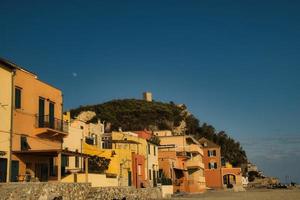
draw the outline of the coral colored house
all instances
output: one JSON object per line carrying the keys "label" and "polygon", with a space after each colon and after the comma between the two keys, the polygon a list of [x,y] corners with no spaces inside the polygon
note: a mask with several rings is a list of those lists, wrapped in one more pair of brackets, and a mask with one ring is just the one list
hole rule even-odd
{"label": "coral colored house", "polygon": [[222,169],[221,162],[221,147],[216,144],[210,141],[205,138],[200,138],[199,142],[202,146],[204,150],[204,155],[203,159],[205,167],[205,172],[206,184],[208,188],[212,188],[219,189],[223,187],[222,180],[222,174],[221,167]]}
{"label": "coral colored house", "polygon": [[205,172],[206,184],[208,188],[220,189],[225,187],[230,184],[233,185],[240,186],[242,185],[242,181],[241,168],[233,168],[228,162],[226,166],[222,166],[221,157],[221,147],[209,140],[205,138],[201,138],[199,141],[204,150],[204,159],[203,159],[205,167]]}

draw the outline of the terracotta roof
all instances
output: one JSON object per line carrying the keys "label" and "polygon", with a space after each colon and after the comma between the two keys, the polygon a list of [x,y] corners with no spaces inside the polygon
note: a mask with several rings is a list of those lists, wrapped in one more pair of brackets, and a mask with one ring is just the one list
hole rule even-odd
{"label": "terracotta roof", "polygon": [[200,139],[199,138],[199,143],[205,148],[220,148],[220,146],[209,140],[203,137]]}
{"label": "terracotta roof", "polygon": [[148,140],[151,138],[152,134],[151,132],[145,130],[143,131],[134,131],[134,133],[138,134],[138,137]]}

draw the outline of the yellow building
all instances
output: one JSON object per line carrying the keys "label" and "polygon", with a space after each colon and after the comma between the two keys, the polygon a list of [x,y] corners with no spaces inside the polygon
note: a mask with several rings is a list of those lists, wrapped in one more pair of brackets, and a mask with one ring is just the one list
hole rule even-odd
{"label": "yellow building", "polygon": [[0,114],[1,118],[0,127],[0,176],[0,182],[6,182],[10,180],[10,169],[11,152],[10,150],[11,138],[12,118],[11,120],[13,93],[12,91],[13,87],[13,73],[14,75],[13,69],[0,59]]}
{"label": "yellow building", "polygon": [[94,155],[105,158],[110,159],[110,164],[108,169],[106,172],[107,176],[114,177],[118,178],[118,186],[130,186],[141,187],[141,184],[145,186],[148,184],[146,180],[147,173],[148,167],[146,162],[147,156],[147,148],[148,144],[146,139],[138,137],[138,134],[133,132],[123,132],[119,132],[105,133],[102,137],[102,149],[97,148],[92,146],[93,145],[84,144],[84,154]]}

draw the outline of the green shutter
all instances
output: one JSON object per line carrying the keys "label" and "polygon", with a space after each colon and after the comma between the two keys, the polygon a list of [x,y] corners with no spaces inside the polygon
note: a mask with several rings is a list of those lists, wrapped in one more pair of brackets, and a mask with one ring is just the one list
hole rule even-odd
{"label": "green shutter", "polygon": [[21,107],[21,89],[19,88],[15,88],[15,107],[16,109],[20,109]]}

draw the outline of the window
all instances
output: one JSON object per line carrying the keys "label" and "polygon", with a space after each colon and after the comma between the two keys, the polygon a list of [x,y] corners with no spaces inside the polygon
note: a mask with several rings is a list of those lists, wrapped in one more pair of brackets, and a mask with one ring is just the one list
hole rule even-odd
{"label": "window", "polygon": [[217,169],[218,165],[217,167],[217,163],[211,162],[213,163],[209,163],[209,169]]}
{"label": "window", "polygon": [[79,157],[77,156],[75,156],[75,167],[78,168],[79,168]]}
{"label": "window", "polygon": [[153,148],[154,146],[154,156],[156,156],[156,146],[154,144]]}
{"label": "window", "polygon": [[27,137],[25,136],[21,136],[21,151],[25,151],[29,149],[30,149],[30,147],[27,141]]}
{"label": "window", "polygon": [[21,88],[16,87],[15,90],[15,107],[16,109],[20,109],[21,107],[21,100],[22,92]]}
{"label": "window", "polygon": [[151,146],[148,142],[148,153],[150,156],[151,152]]}
{"label": "window", "polygon": [[56,127],[54,127],[55,121],[55,109],[54,104],[55,103],[51,102],[49,104],[49,127],[53,129],[54,128]]}
{"label": "window", "polygon": [[151,170],[152,169],[149,169],[149,173],[148,174],[149,180],[152,180],[151,175],[152,177]]}
{"label": "window", "polygon": [[90,145],[94,145],[94,138],[90,137],[85,137],[85,143],[89,144]]}
{"label": "window", "polygon": [[208,150],[208,157],[215,157],[216,155],[216,150]]}
{"label": "window", "polygon": [[62,157],[62,166],[65,167],[69,167],[69,157],[64,155]]}
{"label": "window", "polygon": [[158,177],[161,178],[162,178],[163,172],[162,168],[161,170],[160,168],[158,172]]}
{"label": "window", "polygon": [[98,144],[98,136],[96,135],[94,135],[94,145],[97,146]]}
{"label": "window", "polygon": [[39,99],[39,112],[38,110],[39,114],[38,112],[39,117],[38,115],[39,119],[38,119],[39,121],[39,128],[44,128],[45,124],[45,99],[41,97]]}

